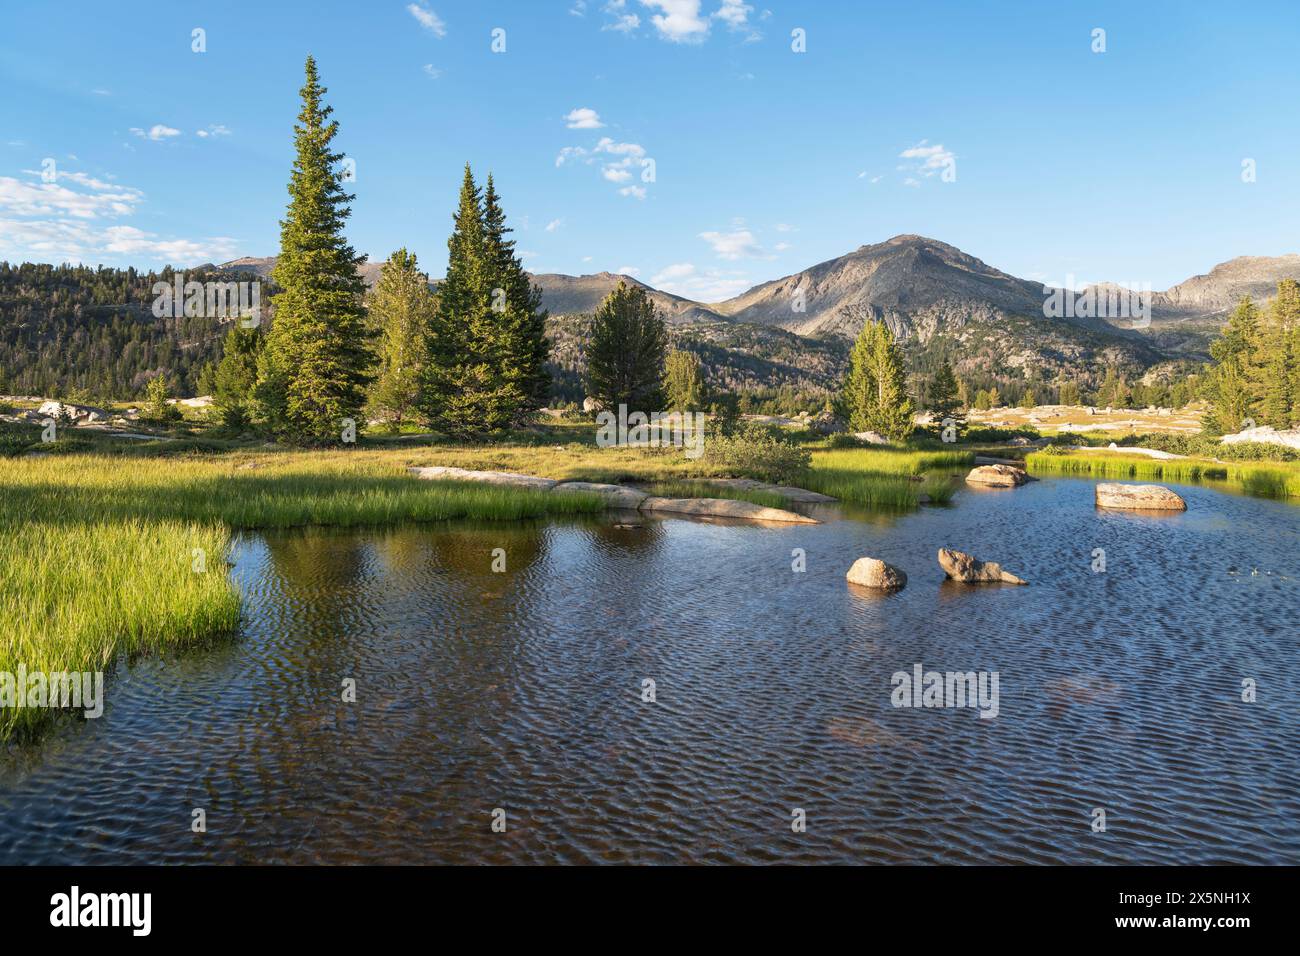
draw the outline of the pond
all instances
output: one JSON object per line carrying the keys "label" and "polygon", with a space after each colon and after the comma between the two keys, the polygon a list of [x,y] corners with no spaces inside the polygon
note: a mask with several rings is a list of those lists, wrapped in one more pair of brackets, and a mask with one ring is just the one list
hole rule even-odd
{"label": "pond", "polygon": [[[1012,491],[961,490],[953,504],[890,518],[825,509],[823,525],[760,526],[611,514],[570,522],[335,531],[318,529],[240,537],[231,560],[245,603],[241,633],[219,646],[119,666],[110,677],[103,718],[67,724],[41,744],[0,755],[0,863],[585,863],[1300,863],[1300,627],[1300,508],[1186,485],[1187,513],[1159,515],[1096,511],[1091,480],[1046,479]],[[968,707],[894,707],[894,673],[923,670],[998,673],[996,717]],[[947,583],[935,559],[940,546],[1001,562],[1030,587]],[[878,556],[908,572],[908,587],[884,596],[846,585],[845,570],[860,555]],[[207,832],[192,832],[195,808],[203,810]],[[1243,701],[1243,681],[1254,681],[1255,700]]]}

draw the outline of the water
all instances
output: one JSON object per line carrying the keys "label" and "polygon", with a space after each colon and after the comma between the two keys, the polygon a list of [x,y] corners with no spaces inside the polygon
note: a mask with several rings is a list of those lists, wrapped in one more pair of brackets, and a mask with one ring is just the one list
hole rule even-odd
{"label": "water", "polygon": [[[1090,480],[1047,479],[1013,491],[961,491],[953,504],[896,518],[827,514],[822,526],[753,527],[670,519],[617,529],[614,516],[564,523],[277,533],[240,539],[234,571],[247,598],[237,641],[117,669],[103,719],[69,724],[40,746],[0,755],[0,863],[288,862],[293,863],[551,862],[1300,863],[1300,631],[1300,508],[1183,485],[1190,511],[1168,516],[1095,511]],[[982,720],[974,709],[894,709],[890,676],[919,662],[927,669],[999,672],[999,716]],[[1002,562],[1032,586],[963,586],[944,581],[934,554],[943,545]],[[889,560],[910,574],[905,591],[881,597],[845,585],[844,570],[863,553]],[[507,571],[492,573],[492,548],[505,548]],[[1257,681],[1257,701],[1241,702],[1242,679]],[[205,810],[207,833],[191,832],[192,809]],[[791,572],[793,548],[805,549],[807,572]],[[357,703],[342,702],[344,679],[356,680]],[[1105,549],[1107,572],[1093,573],[1093,549]],[[1106,810],[1106,832],[1092,832],[1094,808]],[[806,812],[807,832],[791,831],[794,809]],[[494,809],[505,810],[506,832],[491,831]],[[655,681],[655,703],[642,702],[643,679]]]}

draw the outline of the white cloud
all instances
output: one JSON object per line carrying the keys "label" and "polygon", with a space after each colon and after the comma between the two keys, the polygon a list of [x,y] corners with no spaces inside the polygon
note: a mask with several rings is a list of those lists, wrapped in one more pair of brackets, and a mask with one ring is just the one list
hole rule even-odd
{"label": "white cloud", "polygon": [[432,79],[438,79],[442,74],[442,70],[434,67],[432,63],[429,63],[422,66],[422,71]]}
{"label": "white cloud", "polygon": [[752,282],[746,274],[739,272],[726,272],[714,269],[699,270],[693,263],[684,262],[669,265],[649,279],[649,285],[667,292],[704,302],[715,302],[730,298],[752,287]]}
{"label": "white cloud", "polygon": [[790,243],[784,242],[779,242],[773,247],[776,252],[784,252],[792,247]]}
{"label": "white cloud", "polygon": [[[112,218],[132,214],[144,197],[141,191],[116,186],[79,173],[59,171],[55,182],[28,183],[11,177],[0,177],[0,212],[23,216],[68,216],[78,219]],[[64,179],[86,187],[92,192],[82,192],[60,185],[58,181]],[[33,175],[41,175],[33,171],[27,171]]]}
{"label": "white cloud", "polygon": [[137,137],[158,141],[180,135],[180,130],[161,124],[155,124],[147,131],[140,128],[130,128],[130,132]]}
{"label": "white cloud", "polygon": [[578,17],[584,17],[585,15],[587,5],[585,0],[575,0],[574,5],[568,11],[570,15]]}
{"label": "white cloud", "polygon": [[112,95],[110,91],[105,89],[100,88],[96,88],[91,90],[91,94],[99,96],[110,96]]}
{"label": "white cloud", "polygon": [[555,219],[547,223],[545,228],[545,232],[552,233],[557,231],[563,226],[563,219]]}
{"label": "white cloud", "polygon": [[899,154],[899,158],[911,161],[900,167],[925,177],[933,177],[955,162],[956,156],[941,144],[929,144],[927,140],[923,140],[915,146],[907,148]]}
{"label": "white cloud", "polygon": [[796,227],[786,223],[777,223],[774,228],[779,232],[788,232],[797,231]]}
{"label": "white cloud", "polygon": [[631,173],[624,169],[613,165],[605,167],[602,171],[602,176],[607,180],[614,183],[627,182],[632,178]]}
{"label": "white cloud", "polygon": [[221,124],[210,124],[207,128],[196,132],[196,135],[201,138],[227,136],[232,133],[228,128]]}
{"label": "white cloud", "polygon": [[717,256],[723,259],[732,260],[761,257],[763,252],[750,230],[741,229],[728,233],[715,232],[702,232],[698,236],[708,242]]}
{"label": "white cloud", "polygon": [[437,14],[420,3],[410,3],[406,8],[424,29],[428,30],[440,39],[446,36],[446,29],[445,24]]}
{"label": "white cloud", "polygon": [[[163,237],[128,225],[97,226],[95,221],[132,215],[145,198],[141,190],[119,185],[78,171],[58,169],[54,182],[27,182],[10,177],[0,177],[0,258],[49,262],[105,263],[114,260],[128,262],[132,259],[183,266],[233,258],[238,252],[239,241],[228,237],[212,237],[195,240]],[[27,170],[30,175],[40,177],[40,172]]]}
{"label": "white cloud", "polygon": [[712,16],[726,24],[728,29],[733,32],[741,32],[746,34],[745,40],[751,42],[761,39],[761,34],[750,25],[749,16],[753,11],[753,7],[740,0],[722,0],[722,5]]}
{"label": "white cloud", "polygon": [[[588,156],[588,151],[581,147],[564,147],[557,156],[555,162],[555,166],[559,167],[571,160],[578,160]],[[585,162],[591,162],[588,158]]]}
{"label": "white cloud", "polygon": [[647,196],[647,192],[645,188],[641,186],[627,186],[619,190],[619,194],[623,196],[630,196],[643,201]]}
{"label": "white cloud", "polygon": [[640,269],[632,266],[622,266],[617,270],[617,274],[633,277],[637,277],[640,273]]}
{"label": "white cloud", "polygon": [[565,116],[567,128],[572,129],[594,129],[603,127],[605,123],[601,122],[598,114],[595,110],[585,108],[576,108]]}
{"label": "white cloud", "polygon": [[[614,13],[614,19],[601,27],[601,31],[613,31],[618,34],[632,34],[641,24],[641,18],[633,13]],[[610,13],[610,8],[605,9]]]}
{"label": "white cloud", "polygon": [[601,137],[593,151],[639,158],[645,156],[645,149],[641,145],[633,143],[618,143],[607,137]]}
{"label": "white cloud", "polygon": [[643,6],[662,11],[651,16],[650,21],[655,27],[661,37],[672,42],[691,43],[700,43],[707,37],[709,30],[709,21],[700,14],[701,0],[640,0]]}

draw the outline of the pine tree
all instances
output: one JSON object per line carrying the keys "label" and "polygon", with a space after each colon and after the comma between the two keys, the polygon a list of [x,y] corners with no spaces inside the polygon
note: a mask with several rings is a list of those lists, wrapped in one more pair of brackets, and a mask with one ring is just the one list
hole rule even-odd
{"label": "pine tree", "polygon": [[438,310],[426,337],[428,362],[420,399],[421,409],[434,428],[456,438],[472,438],[502,430],[517,422],[529,400],[526,377],[510,366],[511,338],[503,332],[502,311],[494,311],[493,304],[508,300],[509,290],[495,284],[499,275],[488,244],[482,196],[468,163],[464,172],[457,211],[453,214],[453,231],[448,240],[448,263],[446,275],[438,290]]}
{"label": "pine tree", "polygon": [[875,430],[893,442],[907,437],[913,429],[912,406],[906,392],[906,378],[902,360],[889,329],[883,322],[867,321],[856,341],[850,357],[850,369],[845,383],[842,404],[848,412],[851,431]]}
{"label": "pine tree", "polygon": [[666,328],[644,288],[620,282],[617,288],[608,295],[594,315],[587,353],[587,393],[605,409],[614,410],[622,403],[630,410],[648,413],[663,409],[662,378],[667,337]]}
{"label": "pine tree", "polygon": [[258,357],[263,343],[263,336],[259,328],[246,328],[237,322],[229,331],[224,343],[223,356],[214,374],[214,403],[224,424],[232,428],[242,428],[250,424],[253,389],[257,380]]}
{"label": "pine tree", "polygon": [[333,108],[325,105],[314,59],[308,56],[295,135],[296,157],[289,182],[290,203],[281,227],[281,250],[273,276],[282,291],[274,298],[274,319],[259,366],[258,400],[260,420],[273,431],[290,440],[306,443],[332,442],[340,439],[344,420],[360,417],[372,362],[362,300],[365,285],[356,270],[365,257],[357,255],[342,234],[353,197],[343,189],[342,155],[331,147],[339,123],[329,120]]}
{"label": "pine tree", "polygon": [[1059,404],[1064,405],[1076,406],[1081,404],[1081,394],[1077,383],[1071,380],[1064,380],[1059,384],[1058,397]]}
{"label": "pine tree", "polygon": [[1300,370],[1297,353],[1297,336],[1300,332],[1300,285],[1294,280],[1280,280],[1278,293],[1269,311],[1269,320],[1263,332],[1261,354],[1257,357],[1258,409],[1261,422],[1279,429],[1290,429],[1300,398]]}
{"label": "pine tree", "polygon": [[371,391],[368,408],[370,414],[387,420],[397,427],[409,420],[416,409],[427,363],[427,341],[436,316],[437,301],[429,287],[427,275],[420,272],[416,256],[403,248],[393,253],[383,265],[379,278],[368,299],[369,317],[380,338],[377,376]]}
{"label": "pine tree", "polygon": [[951,417],[959,409],[959,387],[950,362],[944,359],[930,386],[929,393],[929,403],[932,410],[941,418]]}
{"label": "pine tree", "polygon": [[516,419],[521,423],[546,404],[552,379],[545,365],[549,359],[550,346],[545,334],[547,311],[542,308],[542,289],[534,284],[515,253],[515,242],[506,236],[511,232],[490,173],[483,194],[483,218],[486,255],[491,272],[492,306],[498,317],[502,359],[507,379],[518,384],[526,399],[517,412]]}
{"label": "pine tree", "polygon": [[982,389],[977,392],[973,407],[977,410],[986,411],[992,407],[991,397],[988,391]]}
{"label": "pine tree", "polygon": [[695,411],[701,408],[703,401],[703,383],[700,361],[694,353],[682,350],[672,350],[666,355],[664,377],[664,390],[666,398],[666,409],[673,411]]}

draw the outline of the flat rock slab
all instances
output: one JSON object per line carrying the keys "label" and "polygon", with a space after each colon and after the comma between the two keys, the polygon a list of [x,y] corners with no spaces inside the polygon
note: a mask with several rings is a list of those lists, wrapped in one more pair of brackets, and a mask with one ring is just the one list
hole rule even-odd
{"label": "flat rock slab", "polygon": [[881,560],[869,557],[863,557],[856,560],[845,575],[849,583],[865,587],[886,590],[898,590],[906,586],[907,578],[905,572]]}
{"label": "flat rock slab", "polygon": [[1100,483],[1095,486],[1095,499],[1097,507],[1128,510],[1173,511],[1185,511],[1187,507],[1185,502],[1178,494],[1167,488],[1157,485],[1137,485],[1114,483]]}
{"label": "flat rock slab", "polygon": [[998,582],[1022,585],[1029,583],[1013,574],[1003,570],[998,563],[982,561],[962,552],[944,548],[938,550],[938,561],[947,576],[954,580],[965,583],[994,583]]}
{"label": "flat rock slab", "polygon": [[1006,464],[990,464],[975,467],[966,477],[966,483],[989,487],[1012,488],[1027,483],[1030,479],[1024,469]]}
{"label": "flat rock slab", "polygon": [[549,490],[559,483],[555,480],[507,472],[477,471],[445,466],[434,466],[430,467],[414,467],[409,470],[418,478],[426,480],[448,480],[469,481],[539,490]]}
{"label": "flat rock slab", "polygon": [[640,510],[690,515],[776,522],[813,524],[820,523],[815,519],[789,511],[761,506],[750,502],[725,499],[695,498],[681,499],[649,497],[640,504]]}
{"label": "flat rock slab", "polygon": [[781,495],[789,501],[803,503],[835,503],[836,498],[809,490],[790,486],[782,486],[745,478],[726,478],[722,479],[708,479],[710,484],[744,490],[769,492]]}
{"label": "flat rock slab", "polygon": [[647,493],[623,485],[577,481],[565,481],[555,485],[551,490],[558,493],[587,493],[601,496],[609,507],[637,510],[649,496]]}

